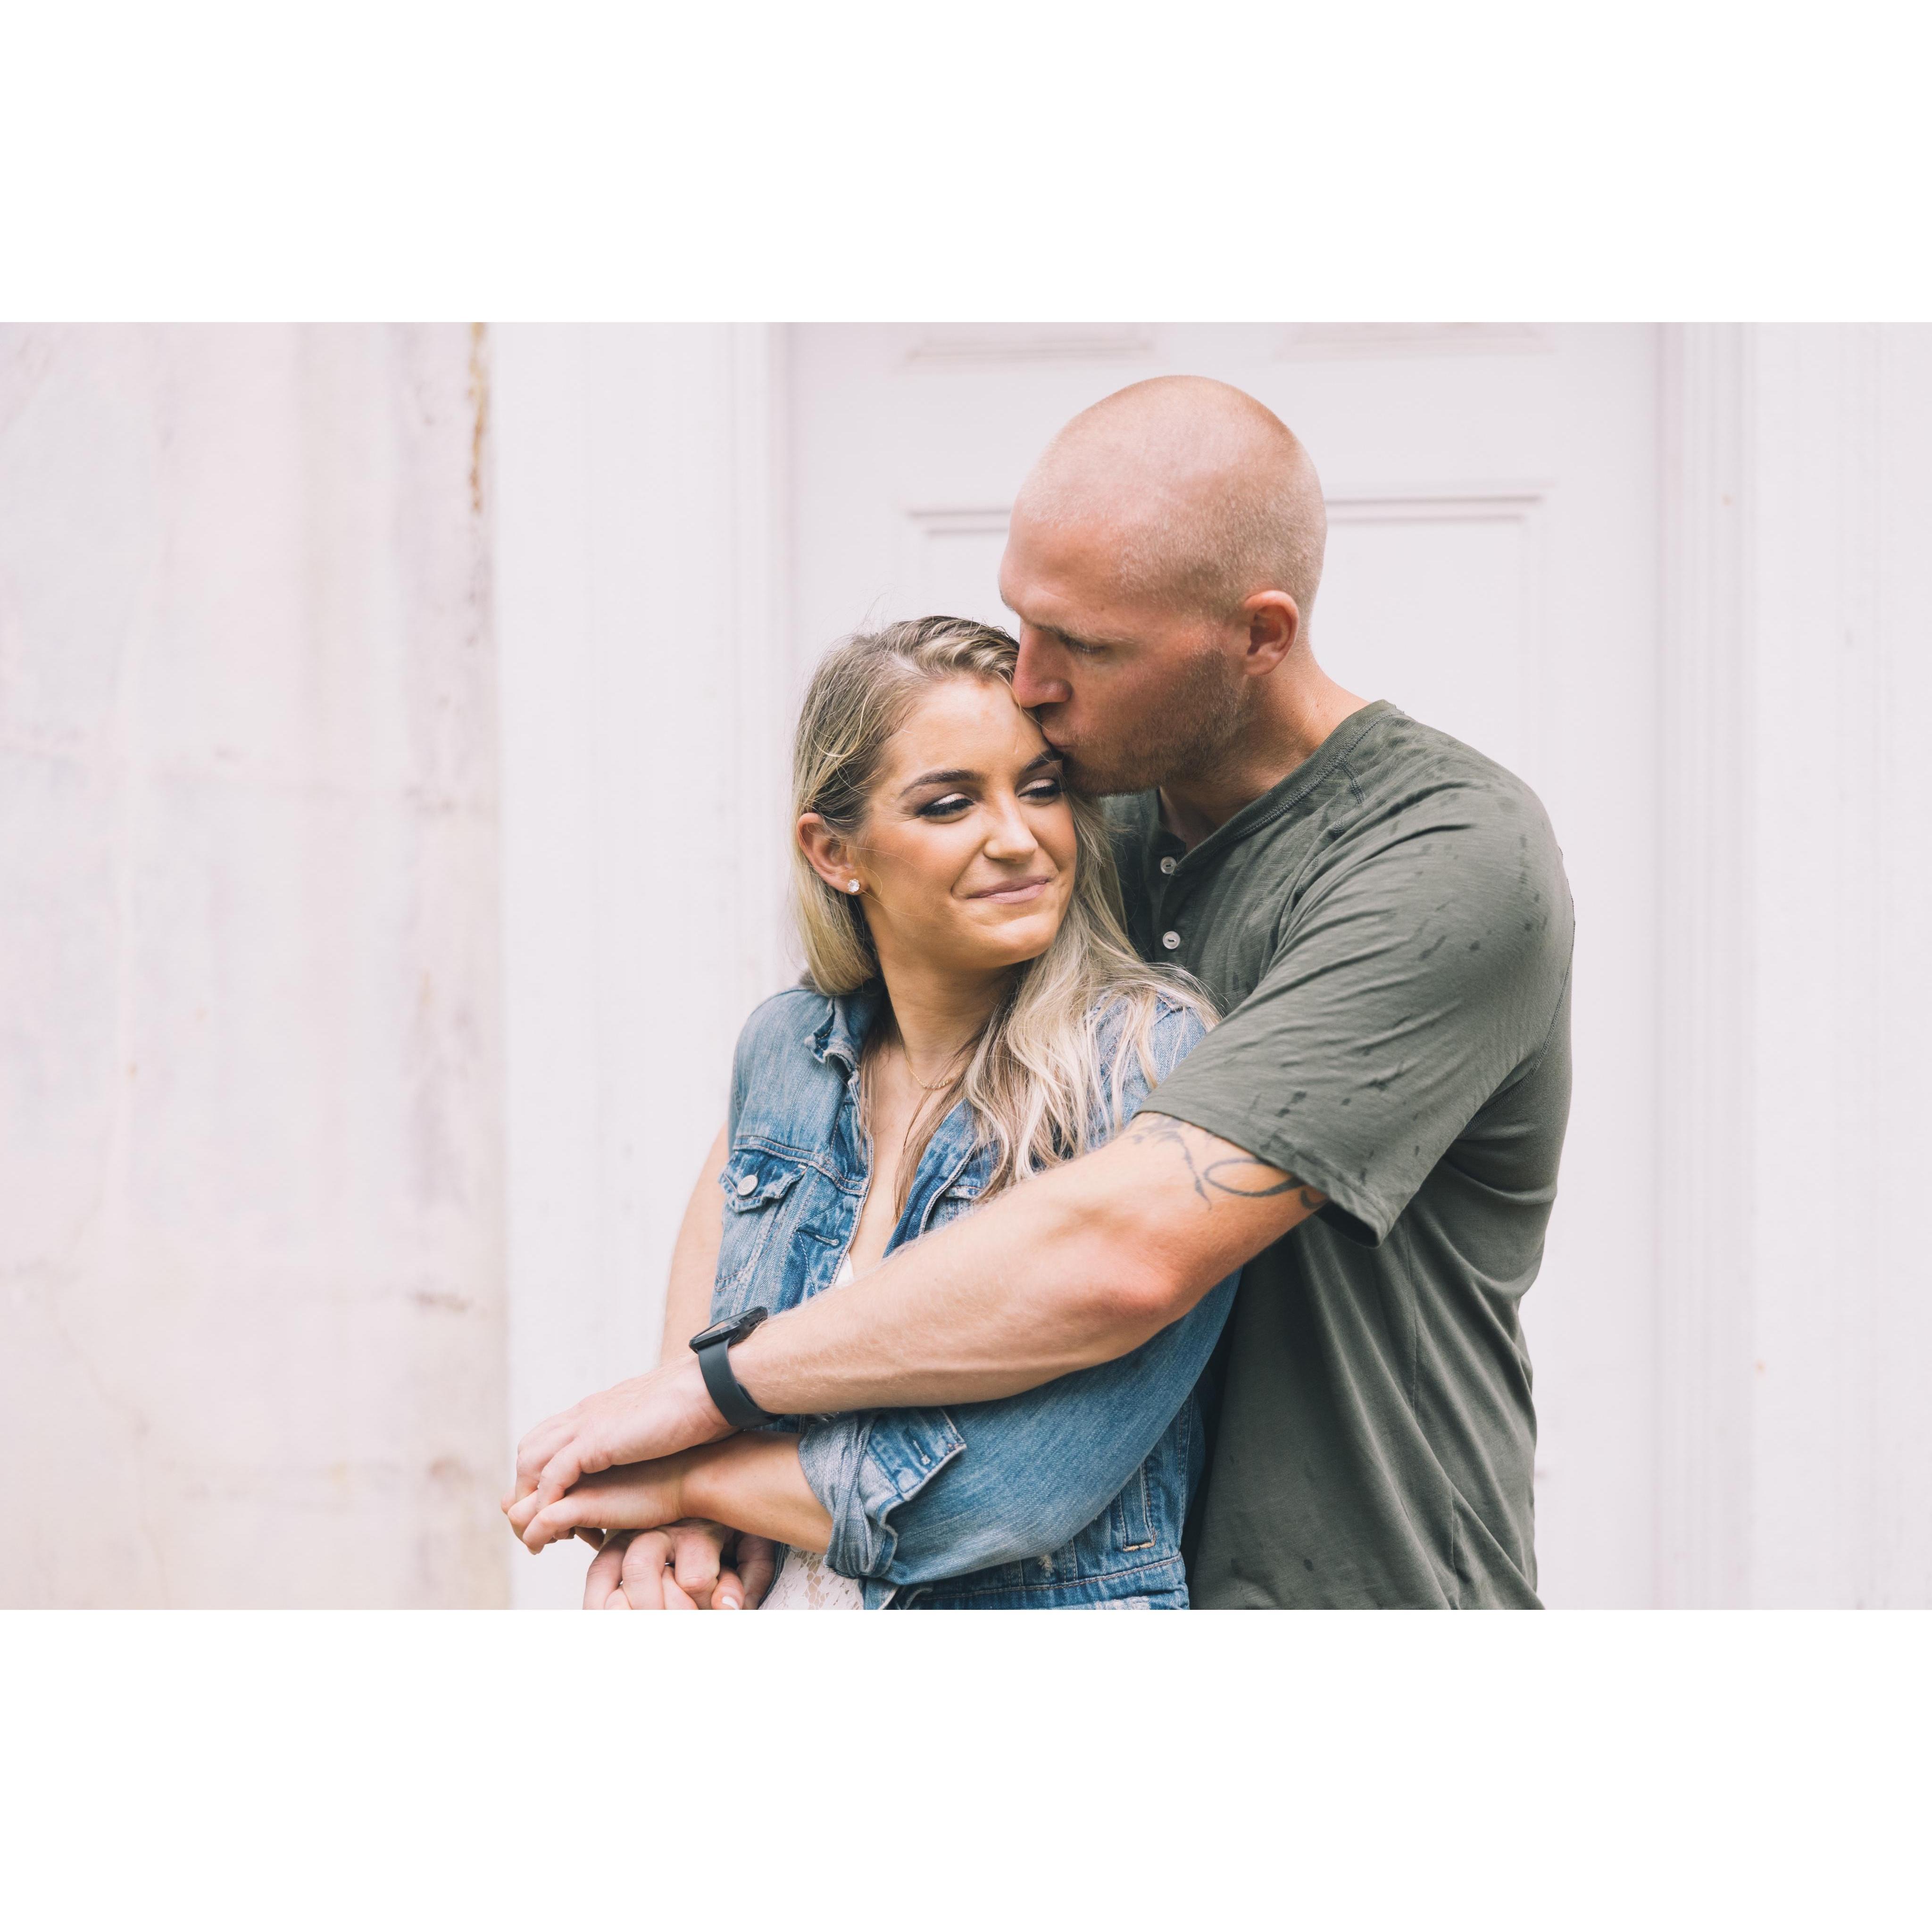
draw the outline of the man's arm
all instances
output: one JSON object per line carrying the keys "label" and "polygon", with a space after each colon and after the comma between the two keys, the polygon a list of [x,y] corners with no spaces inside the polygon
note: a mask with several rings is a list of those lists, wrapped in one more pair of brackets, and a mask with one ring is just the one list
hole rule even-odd
{"label": "man's arm", "polygon": [[[1160,1114],[1143,1113],[1102,1148],[1030,1180],[902,1250],[858,1281],[768,1322],[731,1352],[732,1369],[751,1396],[772,1414],[830,1414],[859,1408],[920,1406],[998,1399],[1124,1354],[1188,1312],[1212,1287],[1323,1205],[1321,1192],[1202,1129]],[[728,1433],[689,1356],[588,1400],[531,1433],[520,1450],[517,1494],[554,1500],[586,1473],[670,1454]]]}
{"label": "man's arm", "polygon": [[1142,1113],[1103,1148],[1029,1181],[895,1256],[844,1292],[770,1322],[731,1352],[732,1368],[752,1398],[776,1413],[811,1414],[996,1400],[1127,1353],[1188,1312],[1210,1288],[1322,1206],[1323,1195],[1197,1126],[1156,1113]]}

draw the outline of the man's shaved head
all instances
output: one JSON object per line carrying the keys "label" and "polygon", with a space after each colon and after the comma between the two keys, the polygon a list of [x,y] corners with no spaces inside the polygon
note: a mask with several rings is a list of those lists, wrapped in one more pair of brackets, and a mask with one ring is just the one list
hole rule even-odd
{"label": "man's shaved head", "polygon": [[1294,598],[1305,627],[1321,576],[1327,524],[1320,487],[1312,464],[1294,435],[1265,406],[1237,388],[1204,377],[1172,376],[1145,380],[1114,393],[1073,418],[1048,445],[1021,489],[1013,515],[1049,532],[1104,526],[1118,563],[1123,594],[1225,618],[1258,590],[1278,590]]}

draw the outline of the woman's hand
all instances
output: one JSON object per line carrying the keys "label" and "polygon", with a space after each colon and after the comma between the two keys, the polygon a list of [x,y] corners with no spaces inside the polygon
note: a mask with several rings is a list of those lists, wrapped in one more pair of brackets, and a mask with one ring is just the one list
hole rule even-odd
{"label": "woman's hand", "polygon": [[757,1432],[658,1460],[628,1464],[582,1478],[567,1493],[540,1507],[541,1495],[534,1490],[512,1504],[508,1512],[512,1528],[533,1552],[553,1541],[584,1532],[660,1531],[689,1518],[724,1524],[806,1550],[824,1552],[830,1542],[832,1520],[804,1478],[796,1436],[782,1432]]}
{"label": "woman's hand", "polygon": [[627,1464],[582,1477],[567,1493],[542,1507],[540,1493],[535,1491],[518,1500],[507,1512],[513,1530],[532,1552],[583,1530],[654,1530],[678,1522],[688,1514],[682,1496],[688,1458],[680,1454],[652,1461]]}
{"label": "woman's hand", "polygon": [[776,1546],[770,1539],[736,1532],[715,1522],[688,1520],[657,1530],[616,1532],[608,1538],[586,1574],[584,1608],[624,1610],[757,1608],[771,1586],[776,1569]]}

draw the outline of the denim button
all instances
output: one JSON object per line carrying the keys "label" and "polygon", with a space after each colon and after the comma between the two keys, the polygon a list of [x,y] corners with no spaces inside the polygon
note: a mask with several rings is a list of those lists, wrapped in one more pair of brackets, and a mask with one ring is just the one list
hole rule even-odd
{"label": "denim button", "polygon": [[758,1182],[755,1174],[747,1173],[740,1176],[736,1184],[736,1190],[740,1196],[748,1196],[756,1190]]}
{"label": "denim button", "polygon": [[1181,943],[1181,938],[1178,932],[1171,930],[1162,934],[1161,943],[1164,948],[1170,951],[1178,949]]}
{"label": "denim button", "polygon": [[1160,862],[1160,868],[1163,874],[1172,875],[1176,871],[1178,862],[1175,856],[1169,856],[1162,858]]}

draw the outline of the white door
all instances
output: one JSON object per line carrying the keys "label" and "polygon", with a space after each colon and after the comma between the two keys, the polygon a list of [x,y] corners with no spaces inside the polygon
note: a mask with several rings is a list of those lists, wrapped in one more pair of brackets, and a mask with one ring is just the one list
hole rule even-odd
{"label": "white door", "polygon": [[1072,413],[1116,388],[1156,373],[1196,372],[1237,383],[1273,408],[1305,441],[1322,476],[1331,516],[1327,568],[1310,633],[1318,656],[1342,683],[1456,734],[1522,775],[1543,797],[1562,841],[1577,908],[1575,1101],[1544,1272],[1525,1306],[1539,1409],[1538,1546],[1545,1599],[1554,1605],[1639,1606],[1654,1600],[1654,1172],[1657,665],[1657,338],[1647,327],[1282,326],[800,326],[790,332],[792,637],[801,670],[828,642],[860,626],[937,610],[1004,621],[995,583],[1008,511],[1018,482],[1045,441]]}

